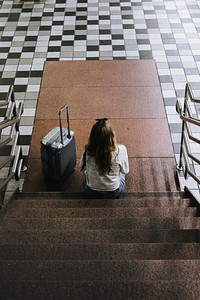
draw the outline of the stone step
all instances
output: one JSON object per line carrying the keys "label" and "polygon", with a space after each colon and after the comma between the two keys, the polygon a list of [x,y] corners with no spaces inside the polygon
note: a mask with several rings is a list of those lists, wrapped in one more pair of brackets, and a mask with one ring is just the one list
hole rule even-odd
{"label": "stone step", "polygon": [[154,229],[200,229],[200,219],[196,217],[175,217],[169,218],[165,217],[161,218],[155,217],[138,217],[128,218],[122,217],[118,218],[110,217],[104,217],[102,218],[8,218],[2,221],[1,227],[7,230],[75,230],[86,229],[84,230],[93,229]]}
{"label": "stone step", "polygon": [[67,243],[71,244],[84,243],[141,243],[198,243],[200,240],[200,231],[195,229],[191,229],[185,230],[181,229],[177,230],[153,229],[116,230],[112,229],[96,230],[86,230],[46,230],[42,231],[36,230],[0,230],[0,245],[6,243],[11,244],[22,243],[20,244],[33,243],[51,243],[49,244],[58,243]]}
{"label": "stone step", "polygon": [[92,261],[84,260],[76,260],[66,261],[54,260],[20,261],[2,260],[0,262],[1,278],[5,281],[30,281],[35,280],[40,281],[62,281],[66,280],[75,281],[113,281],[117,280],[121,281],[132,280],[183,280],[187,278],[189,280],[200,280],[200,260],[109,260],[90,260]]}
{"label": "stone step", "polygon": [[22,200],[18,199],[14,201],[12,207],[29,208],[51,208],[49,207],[56,208],[80,208],[84,207],[91,208],[96,208],[100,207],[104,208],[115,207],[169,207],[187,207],[191,205],[191,200],[189,199],[177,197],[169,198],[171,197],[130,197],[132,198],[112,199],[48,199],[39,198],[34,199],[30,198],[26,198]]}
{"label": "stone step", "polygon": [[122,244],[118,243],[96,244],[65,244],[67,243],[53,244],[22,244],[1,244],[1,254],[0,259],[1,261],[8,260],[70,260],[136,260],[134,259],[143,260],[181,260],[185,259],[188,260],[200,259],[199,243],[148,243],[126,243]]}
{"label": "stone step", "polygon": [[83,300],[125,300],[129,299],[140,300],[153,300],[157,299],[162,300],[195,300],[199,299],[200,291],[200,281],[184,278],[186,279],[177,281],[171,280],[167,281],[157,280],[156,281],[146,280],[140,281],[136,279],[135,281],[109,281],[111,280],[103,281],[87,281],[81,282],[71,281],[58,281],[54,282],[50,281],[45,281],[47,282],[37,280],[33,281],[6,281],[8,282],[1,281],[1,296],[3,300],[13,299],[18,300],[26,299],[31,300],[57,299],[58,300],[64,299]]}
{"label": "stone step", "polygon": [[100,217],[116,217],[114,218],[123,217],[172,217],[177,216],[191,217],[197,215],[197,209],[194,207],[190,207],[184,208],[180,207],[176,208],[169,207],[163,208],[162,207],[158,208],[149,208],[143,207],[141,208],[83,208],[24,208],[12,208],[7,212],[6,218],[59,218],[64,218],[71,217],[80,218],[91,217],[95,218]]}

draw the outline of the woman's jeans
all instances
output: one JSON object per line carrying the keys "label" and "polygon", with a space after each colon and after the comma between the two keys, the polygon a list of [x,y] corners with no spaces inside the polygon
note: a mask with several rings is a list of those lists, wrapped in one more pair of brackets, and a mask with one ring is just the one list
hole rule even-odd
{"label": "woman's jeans", "polygon": [[87,186],[85,178],[83,182],[84,191],[87,195],[89,198],[100,199],[108,199],[119,198],[122,193],[124,192],[125,184],[125,176],[124,174],[120,174],[120,185],[118,189],[114,191],[108,192],[97,191],[93,190]]}

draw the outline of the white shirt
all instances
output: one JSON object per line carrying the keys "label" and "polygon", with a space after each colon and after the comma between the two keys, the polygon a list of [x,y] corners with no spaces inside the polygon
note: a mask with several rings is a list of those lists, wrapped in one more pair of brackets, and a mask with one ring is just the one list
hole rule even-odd
{"label": "white shirt", "polygon": [[[125,146],[123,145],[118,145],[118,147],[116,151],[112,152],[112,156],[113,162],[111,167],[111,171],[107,174],[103,175],[100,175],[95,162],[95,157],[87,155],[86,156],[86,166],[84,170],[84,171],[86,178],[87,185],[92,189],[98,191],[113,191],[119,188],[120,182],[120,173],[125,174],[129,173],[129,167],[127,150]],[[82,156],[80,164],[83,165],[83,156]]]}

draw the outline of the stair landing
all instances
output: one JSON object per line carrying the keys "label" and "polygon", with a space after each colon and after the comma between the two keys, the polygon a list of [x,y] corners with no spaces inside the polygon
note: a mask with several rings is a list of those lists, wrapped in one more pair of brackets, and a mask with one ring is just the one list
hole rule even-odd
{"label": "stair landing", "polygon": [[[24,192],[33,192],[62,191],[69,193],[78,193],[82,191],[81,182],[82,176],[79,166],[80,157],[88,138],[92,126],[97,118],[106,117],[110,119],[115,129],[119,142],[127,146],[130,165],[130,172],[127,176],[125,192],[177,191],[175,176],[175,161],[161,90],[156,67],[154,60],[119,60],[115,61],[47,61],[45,64],[32,138],[28,163],[28,169],[26,173],[23,189]],[[52,128],[59,126],[58,111],[66,103],[69,107],[69,114],[71,122],[71,129],[75,132],[77,151],[77,169],[62,186],[54,186],[45,182],[41,171],[40,152],[40,141]]]}

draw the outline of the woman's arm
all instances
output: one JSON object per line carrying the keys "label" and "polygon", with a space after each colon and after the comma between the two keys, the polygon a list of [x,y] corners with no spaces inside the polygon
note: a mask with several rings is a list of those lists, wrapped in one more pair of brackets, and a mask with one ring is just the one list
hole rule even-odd
{"label": "woman's arm", "polygon": [[129,172],[129,166],[128,155],[126,147],[124,145],[120,145],[119,148],[119,156],[120,172],[124,174],[130,173]]}

